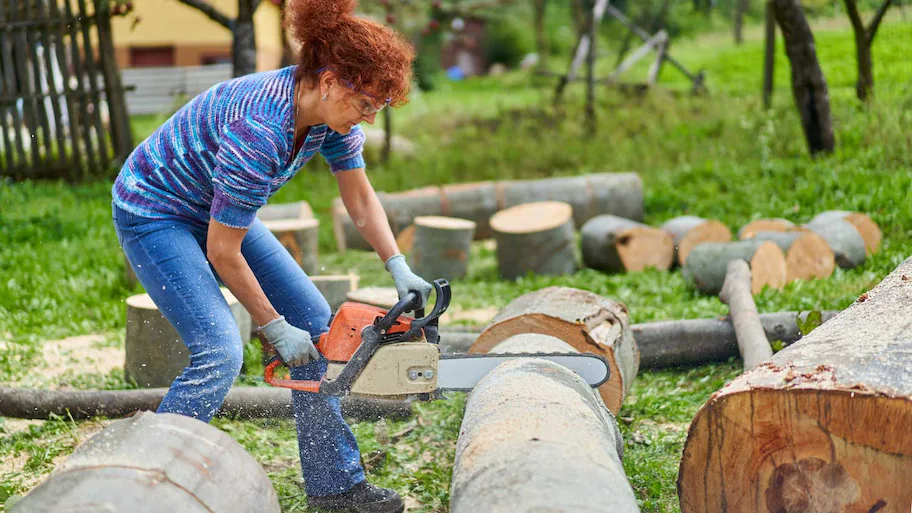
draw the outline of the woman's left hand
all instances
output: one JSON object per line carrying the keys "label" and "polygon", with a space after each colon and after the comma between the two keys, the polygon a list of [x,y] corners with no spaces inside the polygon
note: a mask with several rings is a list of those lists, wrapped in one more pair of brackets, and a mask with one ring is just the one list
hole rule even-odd
{"label": "woman's left hand", "polygon": [[388,259],[385,264],[385,268],[392,276],[400,299],[404,297],[409,291],[415,291],[419,293],[421,298],[420,308],[424,307],[432,289],[432,285],[422,278],[412,272],[405,259],[402,254],[396,254]]}

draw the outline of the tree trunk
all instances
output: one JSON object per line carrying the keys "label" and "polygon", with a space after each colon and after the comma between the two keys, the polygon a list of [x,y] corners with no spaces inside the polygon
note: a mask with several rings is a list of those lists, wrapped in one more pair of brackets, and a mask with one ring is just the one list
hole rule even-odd
{"label": "tree trunk", "polygon": [[624,305],[593,293],[567,287],[548,287],[519,297],[504,307],[484,330],[470,349],[470,353],[488,353],[498,344],[518,333],[536,333],[554,336],[581,352],[592,352],[604,356],[610,361],[610,380],[599,387],[599,392],[606,406],[614,413],[618,412],[639,368],[639,352],[628,323],[628,313]]}
{"label": "tree trunk", "polygon": [[452,281],[462,278],[467,274],[469,257],[475,228],[475,222],[462,219],[434,216],[415,217],[415,236],[411,255],[412,269],[418,275],[429,281],[441,278]]}
{"label": "tree trunk", "polygon": [[540,275],[558,275],[571,274],[578,269],[575,253],[575,235],[571,205],[561,202],[534,202],[520,205],[503,210],[492,217],[490,222],[497,245],[496,251],[500,278],[514,280],[525,276],[529,273]]}
{"label": "tree trunk", "polygon": [[858,69],[858,76],[856,84],[856,93],[859,100],[868,101],[873,95],[873,65],[871,47],[879,25],[885,13],[891,4],[893,0],[886,0],[878,10],[869,27],[865,27],[864,23],[858,11],[856,0],[844,0],[846,10],[853,28]]}
{"label": "tree trunk", "polygon": [[[624,444],[615,418],[586,383],[562,366],[540,359],[513,360],[497,367],[481,380],[468,398],[457,442],[452,477],[450,510],[455,513],[539,511],[576,511],[616,513],[639,512],[636,498],[625,474],[622,462]],[[574,348],[554,337],[532,334],[519,334],[493,347],[491,352],[507,353],[526,352],[577,352]]]}
{"label": "tree trunk", "polygon": [[786,267],[785,256],[779,246],[770,241],[746,240],[744,241],[715,243],[707,242],[695,247],[690,253],[682,271],[685,280],[701,293],[716,295],[722,290],[728,263],[731,259],[743,259],[749,263],[752,277],[752,293],[757,294],[767,285],[773,288],[781,288],[786,282]]}
{"label": "tree trunk", "polygon": [[776,26],[774,13],[771,0],[765,0],[765,32],[763,84],[763,102],[764,108],[769,109],[771,105],[774,82],[775,55],[776,39]]}
{"label": "tree trunk", "polygon": [[235,21],[233,31],[233,50],[232,54],[233,76],[238,77],[256,72],[257,66],[255,27],[253,20],[256,5],[259,0],[238,0],[238,15]]}
{"label": "tree trunk", "polygon": [[752,238],[756,240],[766,240],[774,242],[786,253],[786,281],[790,282],[797,279],[806,280],[816,278],[826,278],[832,275],[836,265],[833,251],[822,237],[815,233],[810,231],[797,230],[788,232],[758,232]]}
{"label": "tree trunk", "polygon": [[811,221],[804,227],[823,237],[832,250],[834,254],[836,264],[845,269],[850,269],[863,264],[866,258],[866,247],[863,239],[857,229],[849,222],[843,219],[828,217],[820,217]]}
{"label": "tree trunk", "polygon": [[736,259],[728,262],[726,276],[719,296],[721,300],[729,306],[740,354],[742,358],[745,372],[750,370],[768,359],[774,354],[759,318],[759,314],[751,292],[751,272],[746,260]]}
{"label": "tree trunk", "polygon": [[610,272],[636,272],[651,268],[659,270],[669,270],[674,259],[675,246],[673,236],[668,232],[628,219],[606,214],[594,217],[585,223],[581,229],[583,261],[587,267]]}
{"label": "tree trunk", "polygon": [[795,344],[775,354],[771,360],[732,381],[709,399],[691,423],[679,471],[678,492],[682,513],[822,511],[867,512],[904,511],[912,501],[909,479],[912,469],[912,368],[909,364],[912,345],[912,257],[903,262],[875,288]]}
{"label": "tree trunk", "polygon": [[733,22],[734,40],[737,46],[743,42],[743,19],[749,7],[749,0],[737,0],[735,3]]}
{"label": "tree trunk", "polygon": [[784,36],[786,51],[789,58],[792,74],[792,90],[802,121],[802,125],[811,155],[823,152],[833,152],[835,144],[829,102],[827,83],[817,58],[814,39],[799,0],[771,0],[774,14]]}
{"label": "tree trunk", "polygon": [[534,26],[536,41],[536,47],[539,58],[538,63],[538,68],[543,70],[547,68],[548,54],[549,50],[546,32],[546,18],[547,0],[534,0]]}
{"label": "tree trunk", "polygon": [[732,234],[730,229],[720,221],[693,216],[679,216],[664,223],[661,228],[673,236],[675,248],[675,260],[679,265],[683,265],[692,248],[701,243],[708,242],[726,242],[732,240]]}
{"label": "tree trunk", "polygon": [[313,275],[317,273],[319,269],[318,249],[319,243],[319,223],[317,219],[280,219],[263,222],[264,226],[272,232],[306,274]]}

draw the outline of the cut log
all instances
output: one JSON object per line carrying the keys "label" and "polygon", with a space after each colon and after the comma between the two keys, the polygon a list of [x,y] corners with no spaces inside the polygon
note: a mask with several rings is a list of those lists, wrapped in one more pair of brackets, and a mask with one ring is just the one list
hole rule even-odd
{"label": "cut log", "polygon": [[738,233],[738,238],[743,240],[751,238],[758,232],[765,231],[763,232],[773,231],[782,232],[789,231],[796,228],[796,224],[789,220],[781,218],[766,218],[753,221],[743,226]]}
{"label": "cut log", "polygon": [[[96,390],[70,390],[60,391],[8,388],[0,388],[0,416],[6,417],[45,420],[58,416],[78,420],[96,417],[124,417],[139,411],[155,411],[169,388],[106,391]],[[235,386],[230,389],[217,414],[220,417],[239,419],[276,418],[293,418],[292,399],[291,391],[285,388],[268,387]],[[360,421],[370,421],[382,418],[405,419],[412,415],[411,405],[404,401],[347,396],[341,399],[342,414],[347,418]]]}
{"label": "cut log", "polygon": [[560,202],[539,202],[519,205],[499,212],[491,218],[490,223],[497,245],[497,257],[500,275],[504,279],[513,280],[531,273],[545,275],[556,275],[571,274],[577,270],[575,251],[575,234],[571,205]]}
{"label": "cut log", "polygon": [[333,311],[337,310],[341,304],[348,300],[348,294],[358,289],[358,285],[360,277],[356,274],[350,273],[346,275],[319,275],[310,277],[313,282],[327,301]]}
{"label": "cut log", "polygon": [[721,291],[729,260],[742,259],[750,264],[752,279],[751,289],[753,294],[759,293],[766,286],[779,289],[786,283],[786,264],[784,252],[773,241],[749,240],[729,242],[707,242],[694,247],[689,254],[682,271],[685,280],[701,293],[716,295]]}
{"label": "cut log", "polygon": [[308,202],[303,200],[295,202],[272,204],[266,204],[257,211],[257,217],[262,221],[268,221],[290,219],[312,219],[314,216],[312,209]]}
{"label": "cut log", "polygon": [[790,282],[797,279],[806,280],[816,278],[826,278],[832,275],[835,268],[835,256],[825,239],[811,231],[795,230],[786,232],[757,232],[751,237],[755,240],[767,240],[776,243],[785,254],[786,262],[786,281]]}
{"label": "cut log", "polygon": [[747,262],[741,259],[728,261],[727,270],[722,289],[719,295],[720,299],[729,306],[737,342],[744,365],[744,370],[748,371],[770,358],[774,354],[759,318],[759,314],[751,292],[751,272]]}
{"label": "cut log", "polygon": [[493,236],[490,226],[489,221],[492,216],[504,207],[503,198],[498,196],[498,188],[494,182],[481,182],[477,183],[464,183],[441,186],[441,193],[443,201],[442,209],[446,216],[466,219],[476,223],[476,229],[474,235],[474,239],[486,239]]}
{"label": "cut log", "polygon": [[[137,294],[126,299],[125,363],[124,368],[125,379],[142,388],[161,387],[169,387],[173,381],[189,363],[189,351],[172,325],[162,314],[148,294]],[[223,295],[228,303],[237,325],[243,345],[249,342],[252,331],[252,319],[241,303],[225,288],[221,288]]]}
{"label": "cut log", "polygon": [[475,223],[469,220],[439,216],[419,216],[414,219],[415,230],[413,248],[410,256],[412,271],[429,282],[440,278],[452,281],[466,276],[470,251],[475,229]]}
{"label": "cut log", "polygon": [[[373,249],[360,233],[357,226],[364,223],[356,223],[350,216],[340,197],[334,199],[332,206],[333,231],[338,250],[342,252],[349,250],[358,250],[369,251]],[[377,192],[378,197],[382,197],[382,193]]]}
{"label": "cut log", "polygon": [[415,228],[414,224],[401,231],[396,237],[396,243],[402,253],[407,254],[411,253],[414,244]]}
{"label": "cut log", "polygon": [[[589,386],[566,367],[541,359],[509,361],[497,367],[481,380],[468,398],[457,444],[452,476],[450,510],[454,513],[550,511],[597,512],[639,512],[637,502],[622,465],[623,443],[615,418]],[[571,352],[575,350],[559,339],[542,335],[520,334],[492,348],[493,352]]]}
{"label": "cut log", "polygon": [[398,234],[413,224],[415,218],[421,216],[444,216],[443,205],[440,186],[429,186],[391,194],[384,194],[380,199],[388,218],[394,234]]}
{"label": "cut log", "polygon": [[[656,369],[684,366],[701,365],[712,362],[721,362],[740,355],[735,331],[730,317],[658,321],[636,324],[631,327],[641,355],[641,368]],[[773,312],[760,314],[760,320],[768,341],[772,342],[780,341],[786,345],[793,343],[803,336],[797,320],[806,321],[809,312]],[[822,311],[820,319],[824,322],[836,315],[837,311]],[[466,342],[454,336],[454,344]]]}
{"label": "cut log", "polygon": [[398,293],[395,287],[384,287],[374,286],[360,288],[350,292],[347,295],[347,301],[357,302],[388,309],[395,305],[399,300]]}
{"label": "cut log", "polygon": [[675,248],[673,236],[668,232],[631,220],[611,215],[600,215],[592,218],[583,225],[581,231],[582,241],[581,245],[583,262],[587,267],[610,272],[636,272],[651,268],[659,270],[666,270],[670,268],[674,258]]}
{"label": "cut log", "polygon": [[705,242],[727,242],[732,240],[731,230],[724,224],[717,220],[693,216],[679,216],[664,223],[661,228],[673,235],[675,248],[675,261],[679,265],[683,265],[691,249],[698,244]]}
{"label": "cut log", "polygon": [[263,222],[264,226],[271,231],[294,259],[304,272],[309,275],[317,273],[318,269],[319,221],[315,219],[277,219]]}
{"label": "cut log", "polygon": [[609,380],[598,388],[606,407],[617,414],[638,372],[640,355],[628,323],[628,314],[625,305],[590,292],[567,287],[548,287],[518,297],[505,306],[479,336],[470,349],[469,353],[488,353],[498,344],[516,334],[535,333],[553,336],[565,342],[578,351],[599,354],[606,357],[610,363],[611,373]]}
{"label": "cut log", "polygon": [[841,219],[846,221],[854,226],[861,236],[865,243],[866,251],[866,255],[870,256],[878,251],[882,240],[882,234],[878,225],[866,214],[860,212],[842,211],[833,210],[823,212],[814,217],[810,222],[813,223],[818,221],[823,223],[827,223],[835,219]]}
{"label": "cut log", "polygon": [[854,225],[843,219],[831,217],[823,217],[808,223],[803,227],[818,234],[824,239],[833,251],[836,264],[842,268],[849,269],[862,265],[866,258],[866,248],[864,240]]}
{"label": "cut log", "polygon": [[864,512],[905,511],[912,502],[912,487],[908,486],[912,469],[912,378],[909,356],[912,352],[912,257],[901,264],[871,291],[795,344],[780,351],[768,361],[723,387],[700,409],[690,427],[679,471],[678,492],[682,512],[716,513],[726,511],[755,512],[817,511]]}
{"label": "cut log", "polygon": [[139,513],[151,513],[165,511],[193,513],[221,512],[234,513],[257,511],[268,513],[281,511],[277,495],[269,478],[261,465],[228,434],[215,427],[187,416],[175,414],[157,414],[146,412],[111,424],[82,444],[43,481],[13,506],[12,513],[57,513],[81,511],[129,511]]}

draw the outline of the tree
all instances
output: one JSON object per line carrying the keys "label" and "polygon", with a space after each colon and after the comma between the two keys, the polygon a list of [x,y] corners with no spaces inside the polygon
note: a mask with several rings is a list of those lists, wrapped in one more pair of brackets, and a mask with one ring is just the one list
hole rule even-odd
{"label": "tree", "polygon": [[236,18],[230,18],[205,0],[178,0],[183,4],[196,9],[204,14],[212,20],[231,31],[233,36],[232,51],[233,76],[236,77],[256,72],[256,52],[255,29],[253,21],[253,16],[261,0],[238,0],[238,14]]}
{"label": "tree", "polygon": [[811,153],[832,152],[835,144],[829,102],[827,83],[817,58],[813,35],[800,4],[800,0],[771,0],[771,5],[775,18],[783,33],[786,52],[790,63],[793,95],[801,117],[803,130]]}
{"label": "tree", "polygon": [[736,0],[734,7],[733,25],[734,33],[734,40],[737,45],[740,45],[743,41],[743,19],[749,8],[749,0]]}
{"label": "tree", "polygon": [[844,0],[845,6],[852,25],[855,37],[856,52],[858,67],[858,77],[856,85],[856,93],[859,100],[866,101],[873,95],[873,67],[871,47],[878,28],[893,0],[885,0],[876,13],[869,26],[865,27],[864,23],[859,13],[856,0]]}

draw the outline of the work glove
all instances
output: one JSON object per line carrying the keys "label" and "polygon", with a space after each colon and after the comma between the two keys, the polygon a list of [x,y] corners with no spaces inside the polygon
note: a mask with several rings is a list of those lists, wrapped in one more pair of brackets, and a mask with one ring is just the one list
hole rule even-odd
{"label": "work glove", "polygon": [[432,289],[432,285],[417,275],[412,272],[405,259],[402,254],[396,254],[388,259],[385,263],[385,268],[391,275],[394,281],[400,300],[411,291],[417,292],[420,296],[421,305],[417,308],[424,308],[426,302]]}
{"label": "work glove", "polygon": [[259,327],[269,343],[274,347],[286,365],[293,366],[305,365],[320,358],[320,354],[313,344],[310,334],[306,331],[291,325],[286,321],[283,315],[263,326]]}

